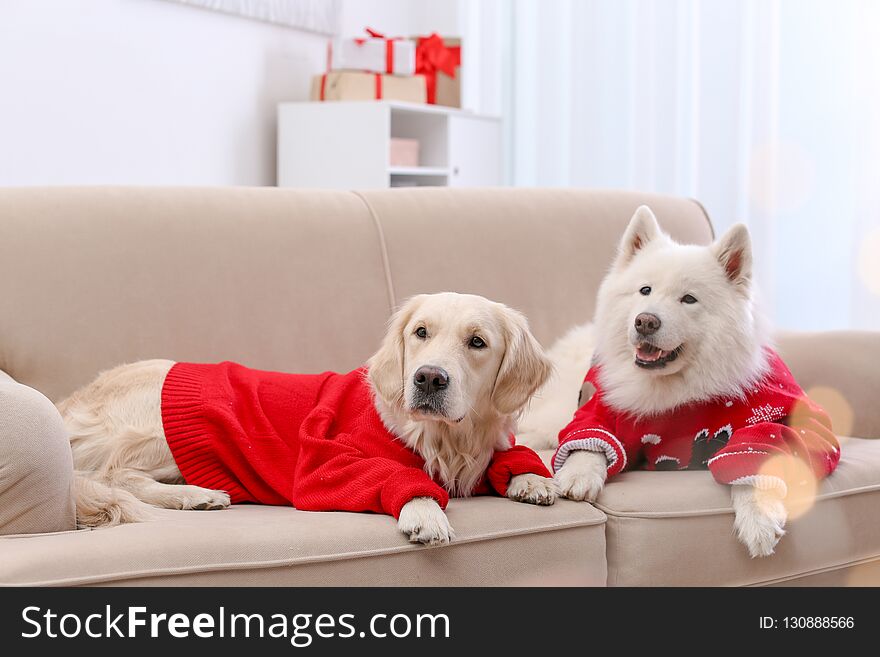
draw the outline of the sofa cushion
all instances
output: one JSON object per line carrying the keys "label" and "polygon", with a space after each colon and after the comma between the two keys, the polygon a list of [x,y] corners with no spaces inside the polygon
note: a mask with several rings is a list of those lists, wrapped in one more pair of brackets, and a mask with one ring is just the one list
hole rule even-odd
{"label": "sofa cushion", "polygon": [[410,295],[451,290],[476,293],[524,311],[537,338],[547,346],[571,327],[592,317],[596,291],[611,262],[624,229],[638,205],[649,204],[664,229],[681,242],[705,244],[712,240],[712,228],[702,207],[693,200],[639,192],[575,189],[469,189],[435,188],[372,190],[360,193],[379,221],[387,254],[392,288],[398,303]]}
{"label": "sofa cushion", "polygon": [[706,471],[662,472],[633,471],[621,474],[608,483],[595,505],[607,515],[606,533],[609,586],[635,586],[668,585],[682,586],[770,584],[819,573],[842,569],[880,559],[880,523],[865,520],[875,518],[880,504],[880,441],[843,437],[840,463],[836,471],[819,485],[814,504],[805,513],[789,521],[785,534],[771,557],[752,559],[733,534],[733,516],[728,487],[718,485]]}
{"label": "sofa cushion", "polygon": [[87,187],[0,189],[0,336],[0,369],[57,401],[94,378],[98,371],[138,359],[157,358],[203,362],[233,360],[255,368],[296,372],[347,371],[361,366],[379,345],[391,307],[382,247],[373,217],[361,199],[348,192],[252,188],[149,188]]}
{"label": "sofa cushion", "polygon": [[603,585],[606,579],[604,515],[590,505],[563,500],[551,507],[537,507],[492,496],[450,501],[448,513],[458,538],[451,545],[433,548],[411,545],[397,529],[395,520],[387,515],[305,512],[283,507],[239,505],[217,512],[158,511],[156,521],[95,530],[0,538],[0,585],[80,585],[93,584],[154,585]]}

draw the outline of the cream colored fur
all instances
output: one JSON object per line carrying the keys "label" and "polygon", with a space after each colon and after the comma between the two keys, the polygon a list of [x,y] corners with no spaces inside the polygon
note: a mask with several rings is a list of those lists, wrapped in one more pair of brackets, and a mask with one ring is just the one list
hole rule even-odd
{"label": "cream colored fur", "polygon": [[557,445],[559,431],[570,422],[578,406],[579,392],[591,362],[595,341],[593,325],[588,323],[574,327],[554,344],[547,354],[553,366],[553,372],[545,385],[537,391],[524,412],[518,424],[517,441],[534,449],[554,449]]}
{"label": "cream colored fur", "polygon": [[[425,459],[427,472],[441,480],[453,495],[468,496],[484,472],[494,451],[508,448],[507,439],[523,406],[549,376],[550,364],[520,313],[481,297],[446,293],[413,297],[393,317],[381,348],[369,361],[369,377],[378,411],[389,430]],[[124,365],[100,374],[97,379],[58,405],[68,429],[77,473],[77,515],[80,526],[101,526],[149,519],[153,507],[180,509],[221,509],[230,505],[227,493],[185,484],[167,445],[161,421],[161,389],[173,361],[153,360]],[[454,534],[443,511],[433,500],[421,498],[410,501],[400,513],[399,529],[414,541],[432,544],[450,541]],[[427,415],[412,406],[414,372],[422,365],[443,367],[451,378],[442,415]],[[511,481],[509,498],[536,504],[552,504],[557,493],[554,480],[522,474]],[[485,348],[475,349],[467,346],[475,334],[485,342]],[[425,340],[414,335],[416,325],[429,329]]]}
{"label": "cream colored fur", "polygon": [[[740,398],[766,373],[767,363],[764,347],[769,343],[766,326],[756,308],[751,277],[752,259],[749,234],[745,226],[736,225],[709,247],[677,244],[660,229],[651,210],[643,206],[636,211],[620,243],[617,257],[599,290],[593,331],[587,325],[575,328],[548,352],[558,372],[570,372],[571,380],[557,382],[566,389],[557,391],[552,382],[534,398],[525,424],[532,447],[555,446],[555,436],[571,419],[581,381],[575,382],[575,373],[588,369],[588,355],[593,351],[593,361],[601,366],[600,382],[607,405],[637,417],[669,412],[688,403],[723,396]],[[732,486],[736,534],[753,556],[769,555],[784,532],[785,510],[778,498],[748,486]],[[594,500],[605,484],[605,455],[573,453],[556,475],[561,495],[578,500]],[[662,327],[654,337],[657,347],[670,351],[682,346],[681,355],[662,369],[644,370],[634,365],[634,349],[637,339],[633,319],[641,312],[651,312],[662,318]],[[684,304],[679,300],[687,293],[698,298],[697,304]],[[652,288],[650,296],[639,295],[638,290],[648,284]],[[575,358],[575,362],[565,364],[556,359]]]}
{"label": "cream colored fur", "polygon": [[[425,471],[444,482],[452,495],[467,497],[485,471],[494,451],[506,449],[518,417],[530,398],[549,376],[551,367],[540,346],[531,334],[525,316],[504,306],[475,296],[446,293],[412,297],[392,319],[382,346],[368,363],[377,408],[387,428],[425,459]],[[458,384],[452,394],[446,418],[426,417],[412,409],[413,375],[424,363],[443,367]],[[556,486],[552,479],[532,480],[533,475],[520,475],[511,481],[507,496],[518,501],[540,504],[553,504],[556,496]],[[425,524],[435,528],[439,536],[424,529],[417,534],[423,537],[427,531],[429,542],[445,542],[451,539],[439,517],[443,510],[434,502],[434,521]],[[467,346],[469,338],[477,333],[488,345],[484,350],[473,350]],[[417,338],[416,329],[426,327],[428,339]],[[429,512],[422,510],[419,515],[422,519]]]}

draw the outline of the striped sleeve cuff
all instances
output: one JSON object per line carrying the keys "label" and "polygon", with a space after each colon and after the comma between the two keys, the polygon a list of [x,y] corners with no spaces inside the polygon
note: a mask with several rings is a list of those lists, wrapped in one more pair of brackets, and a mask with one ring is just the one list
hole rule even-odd
{"label": "striped sleeve cuff", "polygon": [[762,470],[767,462],[771,455],[770,450],[751,447],[747,445],[732,447],[728,445],[707,461],[708,468],[717,482],[723,484],[729,484],[747,477],[757,476]]}
{"label": "striped sleeve cuff", "polygon": [[553,457],[552,464],[554,472],[560,471],[570,454],[576,451],[588,451],[604,453],[608,462],[607,473],[609,477],[621,471],[626,467],[627,459],[625,450],[619,440],[612,434],[604,429],[596,428],[586,428],[573,431],[563,437],[560,445]]}
{"label": "striped sleeve cuff", "polygon": [[771,490],[776,491],[780,498],[785,498],[787,495],[787,486],[784,480],[779,477],[768,475],[751,475],[738,478],[730,482],[730,485],[748,485],[761,490]]}

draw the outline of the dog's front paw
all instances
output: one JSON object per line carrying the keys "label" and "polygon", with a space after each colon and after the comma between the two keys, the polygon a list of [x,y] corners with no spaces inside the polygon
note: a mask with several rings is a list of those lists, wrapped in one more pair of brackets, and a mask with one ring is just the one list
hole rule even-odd
{"label": "dog's front paw", "polygon": [[781,494],[775,490],[762,490],[746,485],[733,485],[731,491],[732,501],[735,514],[734,526],[738,538],[747,548],[752,558],[772,555],[775,547],[785,532],[784,528],[787,518],[787,512],[783,503]]}
{"label": "dog's front paw", "polygon": [[527,473],[515,476],[511,479],[507,491],[507,495],[510,499],[520,502],[546,506],[554,504],[558,493],[558,487],[553,479],[534,474]]}
{"label": "dog's front paw", "polygon": [[182,494],[179,498],[179,508],[186,510],[219,510],[228,508],[231,502],[230,497],[225,491],[209,489],[196,486],[182,485],[180,487]]}
{"label": "dog's front paw", "polygon": [[446,544],[456,537],[445,513],[433,498],[419,497],[411,500],[402,507],[398,520],[398,527],[401,532],[409,537],[410,542],[432,545]]}
{"label": "dog's front paw", "polygon": [[576,501],[595,501],[604,486],[607,475],[607,460],[604,453],[580,450],[571,454],[565,462],[562,468],[556,473],[555,478],[559,487],[561,496]]}

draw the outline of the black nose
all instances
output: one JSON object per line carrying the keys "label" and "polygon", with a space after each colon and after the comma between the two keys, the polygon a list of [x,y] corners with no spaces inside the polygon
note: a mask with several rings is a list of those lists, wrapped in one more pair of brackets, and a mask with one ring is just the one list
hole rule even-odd
{"label": "black nose", "polygon": [[635,327],[638,333],[646,336],[654,334],[661,327],[661,321],[659,317],[650,313],[640,313],[635,319]]}
{"label": "black nose", "polygon": [[418,389],[427,394],[429,394],[447,388],[449,381],[448,373],[442,368],[430,366],[422,366],[415,372],[414,379],[414,383]]}

